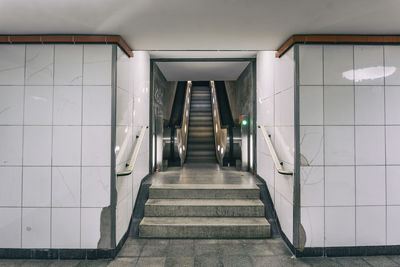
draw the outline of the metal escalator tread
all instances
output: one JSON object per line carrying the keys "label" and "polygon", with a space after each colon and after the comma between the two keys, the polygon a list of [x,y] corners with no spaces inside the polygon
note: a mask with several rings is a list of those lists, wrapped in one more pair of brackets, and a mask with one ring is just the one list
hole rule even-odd
{"label": "metal escalator tread", "polygon": [[205,86],[193,86],[192,88],[188,136],[188,142],[186,162],[216,162],[213,126],[212,119],[212,114],[211,95],[210,88]]}

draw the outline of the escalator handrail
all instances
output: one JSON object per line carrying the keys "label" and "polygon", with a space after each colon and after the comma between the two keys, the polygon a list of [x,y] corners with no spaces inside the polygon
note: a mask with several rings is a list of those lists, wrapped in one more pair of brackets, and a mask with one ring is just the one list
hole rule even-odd
{"label": "escalator handrail", "polygon": [[186,89],[185,99],[182,116],[181,125],[176,129],[177,133],[176,136],[182,140],[178,140],[178,144],[180,144],[179,151],[179,155],[181,159],[181,164],[183,164],[185,160],[186,156],[187,147],[187,143],[189,123],[189,114],[191,98],[191,94],[192,82],[188,80],[187,84]]}
{"label": "escalator handrail", "polygon": [[215,83],[214,81],[210,81],[211,93],[211,98],[213,123],[214,133],[215,144],[216,156],[218,161],[222,166],[223,162],[224,155],[226,151],[227,129],[221,127],[220,114],[219,115],[218,101],[215,89]]}

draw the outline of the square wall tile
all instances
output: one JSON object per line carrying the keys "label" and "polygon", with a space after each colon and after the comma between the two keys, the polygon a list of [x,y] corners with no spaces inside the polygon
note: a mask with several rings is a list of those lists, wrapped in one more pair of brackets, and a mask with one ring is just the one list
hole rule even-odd
{"label": "square wall tile", "polygon": [[52,243],[51,241],[52,248],[80,248],[80,208],[53,208],[51,217],[52,221],[51,230],[52,232],[51,237]]}
{"label": "square wall tile", "polygon": [[356,140],[356,165],[385,165],[385,126],[355,126]]}
{"label": "square wall tile", "polygon": [[355,246],[355,207],[325,207],[325,247],[332,247]]}
{"label": "square wall tile", "polygon": [[23,167],[23,207],[50,207],[51,203],[51,167]]}
{"label": "square wall tile", "polygon": [[324,113],[325,125],[354,125],[354,86],[324,86]]}
{"label": "square wall tile", "polygon": [[24,151],[23,155],[24,165],[32,165],[51,166],[51,156],[52,130],[52,126],[24,126]]}
{"label": "square wall tile", "polygon": [[360,206],[365,205],[385,205],[386,201],[385,172],[385,166],[356,166],[356,205]]}
{"label": "square wall tile", "polygon": [[399,139],[400,133],[400,126],[386,126],[386,164],[400,164],[400,137]]}
{"label": "square wall tile", "polygon": [[300,86],[300,125],[323,125],[323,86]]}
{"label": "square wall tile", "polygon": [[53,158],[52,165],[65,166],[79,166],[81,163],[81,126],[53,126]]}
{"label": "square wall tile", "polygon": [[55,60],[54,83],[56,85],[82,85],[83,51],[83,45],[55,45]]}
{"label": "square wall tile", "polygon": [[301,164],[306,166],[309,165],[323,165],[324,159],[324,149],[323,151],[324,140],[323,136],[324,136],[323,126],[300,126],[300,146],[301,160]]}
{"label": "square wall tile", "polygon": [[369,207],[356,207],[356,246],[373,246],[386,245],[386,206],[373,206]]}
{"label": "square wall tile", "polygon": [[[267,126],[268,125],[274,125],[274,111],[275,113],[274,104],[274,96],[261,100],[257,103],[257,116],[258,124]],[[133,122],[134,120],[136,123],[136,118],[133,118]],[[132,105],[132,109],[134,109],[133,104]],[[134,116],[134,113],[132,113],[132,117]]]}
{"label": "square wall tile", "polygon": [[84,62],[83,81],[84,85],[111,85],[111,79],[112,49],[113,45],[84,45]]}
{"label": "square wall tile", "polygon": [[325,206],[355,206],[355,166],[325,166]]}
{"label": "square wall tile", "polygon": [[352,85],[354,80],[353,57],[353,45],[324,45],[324,85]]}
{"label": "square wall tile", "polygon": [[111,125],[111,90],[112,90],[110,86],[83,86],[83,125]]}
{"label": "square wall tile", "polygon": [[301,223],[306,233],[306,240],[305,247],[324,247],[324,207],[301,207]]}
{"label": "square wall tile", "polygon": [[386,113],[385,111],[386,119],[386,124],[400,124],[400,104],[399,106],[400,100],[400,86],[385,86],[385,105]]}
{"label": "square wall tile", "polygon": [[24,86],[0,86],[0,125],[22,125],[23,120],[24,92]]}
{"label": "square wall tile", "polygon": [[294,90],[295,89],[291,88],[290,89],[282,91],[275,95],[275,126],[293,126],[294,124]]}
{"label": "square wall tile", "polygon": [[392,46],[386,45],[384,46],[385,64],[385,84],[388,85],[400,85],[400,47],[396,45]]}
{"label": "square wall tile", "polygon": [[[129,98],[129,92],[118,87],[117,92],[117,125],[130,125],[132,121],[132,114],[133,100]],[[111,93],[111,89],[110,87],[110,91]]]}
{"label": "square wall tile", "polygon": [[26,46],[26,72],[25,77],[26,85],[53,85],[54,59],[54,45],[49,45],[34,44]]}
{"label": "square wall tile", "polygon": [[[294,87],[295,83],[294,79],[295,73],[294,75],[295,67],[294,52],[294,48],[290,48],[280,59],[276,59],[276,64],[274,64],[274,69],[273,73],[274,77],[273,80],[274,84],[273,89],[274,87],[275,94],[284,90]],[[139,94],[144,96],[145,91],[147,93],[149,87],[147,81],[141,79],[134,81],[134,86],[140,90],[135,89],[135,97],[139,96]],[[133,73],[143,73],[142,65],[135,65]],[[147,68],[143,68],[146,70],[147,72]]]}
{"label": "square wall tile", "polygon": [[354,165],[354,126],[325,126],[325,165]]}
{"label": "square wall tile", "polygon": [[22,182],[22,167],[0,167],[0,206],[17,207],[21,206]]}
{"label": "square wall tile", "polygon": [[23,126],[0,126],[0,165],[6,166],[9,165],[22,165],[22,155],[23,133]]}
{"label": "square wall tile", "polygon": [[355,86],[355,121],[356,125],[384,125],[384,86]]}
{"label": "square wall tile", "polygon": [[98,242],[100,239],[100,225],[102,208],[82,208],[81,211],[81,248],[96,248],[96,250],[98,246]]}
{"label": "square wall tile", "polygon": [[37,249],[44,248],[50,248],[50,208],[22,208],[22,248],[33,248]]}
{"label": "square wall tile", "polygon": [[355,74],[354,72],[355,80],[356,85],[384,85],[384,75],[383,52],[383,46],[359,45],[354,47],[354,56]]}
{"label": "square wall tile", "polygon": [[400,206],[388,206],[387,209],[387,245],[398,245],[400,242],[400,233],[399,229],[400,221]]}
{"label": "square wall tile", "polygon": [[82,109],[82,86],[54,86],[54,108],[53,121],[54,125],[81,125]]}
{"label": "square wall tile", "polygon": [[319,45],[299,45],[299,61],[300,83],[302,85],[323,85],[323,77],[322,73],[323,67],[323,60],[322,62],[323,54],[323,46]]}
{"label": "square wall tile", "polygon": [[294,163],[294,128],[293,126],[291,127],[276,127],[275,130],[275,135],[273,143],[274,145],[280,160],[287,164],[291,164],[292,166]]}
{"label": "square wall tile", "polygon": [[110,186],[111,174],[110,167],[82,167],[82,207],[104,207],[109,205],[110,201]]}
{"label": "square wall tile", "polygon": [[4,208],[0,207],[0,237],[1,235],[0,242],[0,248],[21,248],[21,208]]}
{"label": "square wall tile", "polygon": [[301,197],[301,207],[308,206],[324,206],[324,167],[301,167],[300,172],[301,170],[301,193],[300,191]]}
{"label": "square wall tile", "polygon": [[399,191],[400,185],[400,166],[386,166],[386,183],[387,201],[387,205],[400,205],[400,195],[398,191]]}
{"label": "square wall tile", "polygon": [[52,120],[53,86],[25,86],[25,99],[24,120],[24,124],[29,125],[52,125]]}
{"label": "square wall tile", "polygon": [[10,45],[2,44],[0,47],[0,59],[1,57],[0,66],[0,85],[24,85],[25,58],[25,49],[26,45]]}
{"label": "square wall tile", "polygon": [[81,167],[52,167],[52,207],[80,207],[81,176]]}
{"label": "square wall tile", "polygon": [[83,126],[82,139],[82,165],[87,166],[110,166],[111,148],[111,126]]}

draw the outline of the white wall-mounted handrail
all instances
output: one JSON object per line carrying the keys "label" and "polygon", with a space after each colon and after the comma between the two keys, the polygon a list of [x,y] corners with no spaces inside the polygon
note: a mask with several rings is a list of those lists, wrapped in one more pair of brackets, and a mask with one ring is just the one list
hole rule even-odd
{"label": "white wall-mounted handrail", "polygon": [[138,139],[136,143],[130,160],[128,164],[126,169],[117,173],[117,176],[123,176],[130,175],[133,171],[134,166],[137,159],[138,154],[141,146],[142,141],[143,141],[146,130],[149,127],[147,126],[142,126]]}
{"label": "white wall-mounted handrail", "polygon": [[282,166],[282,162],[279,160],[275,150],[272,143],[270,136],[264,126],[260,125],[258,127],[260,128],[263,134],[265,140],[269,149],[271,155],[274,162],[275,167],[280,174],[285,175],[293,175],[293,171],[284,170]]}

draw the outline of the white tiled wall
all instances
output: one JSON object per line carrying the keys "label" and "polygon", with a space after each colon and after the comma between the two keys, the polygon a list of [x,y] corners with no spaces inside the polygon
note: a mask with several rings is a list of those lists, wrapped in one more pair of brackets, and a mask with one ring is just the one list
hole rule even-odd
{"label": "white tiled wall", "polygon": [[306,247],[313,247],[396,245],[400,245],[400,232],[397,226],[400,222],[400,201],[398,194],[400,171],[400,101],[400,46],[327,45],[299,45],[300,102],[300,138],[302,159],[301,174],[301,221],[306,233]]}
{"label": "white tiled wall", "polygon": [[[150,60],[148,52],[136,51],[134,58],[128,58],[118,47],[117,68],[117,117],[116,140],[116,172],[125,169],[125,164],[130,161],[136,140],[136,135],[139,135],[142,126],[148,126],[149,110],[149,102]],[[133,173],[127,176],[116,176],[117,197],[116,218],[116,244],[119,242],[128,229],[130,221],[142,179],[149,173],[149,131],[146,130],[145,137],[141,145]]]}
{"label": "white tiled wall", "polygon": [[[290,49],[283,57],[276,59],[273,51],[263,51],[258,53],[257,58],[257,124],[265,126],[271,137],[273,143],[279,157],[283,162],[284,168],[293,170],[294,162],[294,80],[295,63],[294,60],[293,49]],[[257,131],[257,173],[265,180],[276,209],[279,220],[283,231],[291,242],[293,239],[293,177],[280,175],[276,171],[270,154],[260,128]]]}
{"label": "white tiled wall", "polygon": [[100,237],[100,215],[103,207],[110,205],[111,75],[112,45],[24,45],[0,45],[0,248],[96,248]]}

